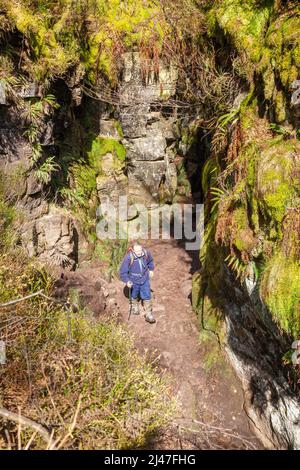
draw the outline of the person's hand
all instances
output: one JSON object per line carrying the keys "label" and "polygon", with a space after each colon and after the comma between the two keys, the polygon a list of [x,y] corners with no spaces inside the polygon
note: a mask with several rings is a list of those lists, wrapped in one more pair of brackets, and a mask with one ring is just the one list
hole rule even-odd
{"label": "person's hand", "polygon": [[126,284],[127,287],[130,288],[132,287],[133,283],[130,281],[129,280]]}
{"label": "person's hand", "polygon": [[154,274],[154,271],[152,270],[150,270],[149,273],[150,278],[153,278]]}

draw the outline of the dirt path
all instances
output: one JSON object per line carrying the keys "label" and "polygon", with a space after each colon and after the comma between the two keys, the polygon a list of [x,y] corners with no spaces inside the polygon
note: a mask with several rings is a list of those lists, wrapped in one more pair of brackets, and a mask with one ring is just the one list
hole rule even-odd
{"label": "dirt path", "polygon": [[[153,309],[157,321],[153,326],[145,321],[143,315],[132,316],[128,323],[129,303],[124,294],[124,284],[118,280],[108,283],[103,282],[102,270],[98,263],[82,267],[75,272],[68,273],[61,282],[61,288],[64,293],[66,288],[75,287],[96,314],[103,311],[103,302],[111,305],[113,311],[118,307],[120,319],[129,328],[135,339],[135,344],[139,352],[154,355],[160,368],[167,371],[171,378],[173,392],[181,405],[179,413],[170,427],[163,432],[160,436],[156,436],[151,446],[155,449],[208,449],[243,449],[262,448],[250,430],[246,416],[243,410],[243,395],[240,385],[219,349],[215,338],[204,344],[199,341],[198,321],[191,307],[192,274],[198,267],[198,253],[186,252],[182,245],[173,240],[163,241],[147,241],[146,247],[152,252],[156,266],[152,287],[154,292]],[[209,369],[207,358],[213,349],[217,363]],[[103,296],[102,287],[106,290],[106,300]]]}
{"label": "dirt path", "polygon": [[[219,448],[250,448],[259,446],[249,427],[243,408],[243,393],[230,367],[221,355],[217,365],[208,371],[205,362],[206,350],[199,342],[199,334],[196,317],[192,310],[190,301],[192,281],[192,271],[196,268],[197,260],[183,249],[174,241],[147,241],[147,248],[151,250],[156,264],[156,269],[152,285],[154,293],[153,309],[157,322],[153,325],[146,323],[143,316],[131,316],[129,326],[135,337],[136,347],[142,352],[149,351],[158,355],[160,366],[171,374],[174,392],[180,401],[182,411],[176,418],[177,430],[175,435],[174,428],[166,435],[156,439],[154,445],[158,448],[172,448],[176,445],[185,448]],[[124,296],[124,284],[115,280],[117,302],[124,322],[128,324],[128,299]]]}

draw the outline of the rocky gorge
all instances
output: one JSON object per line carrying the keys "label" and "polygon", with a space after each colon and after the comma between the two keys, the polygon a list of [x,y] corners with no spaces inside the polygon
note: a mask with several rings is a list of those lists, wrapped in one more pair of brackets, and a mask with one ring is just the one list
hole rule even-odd
{"label": "rocky gorge", "polygon": [[[81,269],[101,261],[101,269],[109,271],[108,279],[113,278],[128,241],[100,241],[95,234],[98,206],[108,200],[116,206],[119,196],[127,196],[130,204],[150,207],[176,203],[204,203],[205,227],[204,239],[193,274],[193,282],[185,296],[192,297],[193,310],[199,329],[217,338],[240,382],[244,393],[244,409],[253,431],[267,449],[300,449],[299,365],[292,363],[292,344],[300,335],[300,286],[299,244],[300,228],[299,187],[300,175],[299,124],[300,13],[297,1],[251,0],[149,2],[112,2],[32,1],[19,2],[2,0],[0,4],[1,27],[0,32],[0,221],[4,240],[7,226],[14,227],[10,242],[28,256],[58,273],[70,271],[66,278],[56,279],[56,288],[72,292]],[[84,278],[78,294],[98,317],[104,312],[108,295],[103,290],[107,280],[88,288],[88,280]]]}

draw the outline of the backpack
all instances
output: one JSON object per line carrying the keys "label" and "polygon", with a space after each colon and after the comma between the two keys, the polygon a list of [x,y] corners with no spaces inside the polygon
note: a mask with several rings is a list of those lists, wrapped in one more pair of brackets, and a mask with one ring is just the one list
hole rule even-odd
{"label": "backpack", "polygon": [[[126,254],[130,254],[130,265],[131,267],[134,261],[135,257],[133,249],[133,247],[129,247]],[[149,258],[147,250],[143,248],[143,252],[144,254],[143,257],[144,255],[147,263]]]}

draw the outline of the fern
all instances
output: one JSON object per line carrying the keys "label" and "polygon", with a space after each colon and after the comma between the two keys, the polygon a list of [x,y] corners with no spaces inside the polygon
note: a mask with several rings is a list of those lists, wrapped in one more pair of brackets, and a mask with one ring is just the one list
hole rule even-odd
{"label": "fern", "polygon": [[52,108],[57,109],[61,106],[56,102],[56,97],[54,95],[50,94],[46,96],[45,96],[42,101],[43,104],[48,103],[46,104],[50,105]]}
{"label": "fern", "polygon": [[218,206],[223,198],[229,194],[228,191],[225,190],[217,187],[212,187],[211,186],[210,191],[213,196],[211,200],[214,202],[214,203],[211,209],[211,213],[215,212],[214,211]]}
{"label": "fern", "polygon": [[33,165],[38,162],[42,154],[42,147],[40,143],[36,142],[32,143],[32,149],[31,162]]}
{"label": "fern", "polygon": [[48,157],[42,165],[37,169],[35,171],[36,178],[42,183],[47,184],[50,182],[52,173],[57,171],[60,169],[59,165],[55,162],[54,161],[54,157],[52,156],[53,157]]}
{"label": "fern", "polygon": [[27,138],[31,144],[35,143],[37,140],[38,132],[38,128],[34,124],[30,123],[26,130],[24,131],[23,136]]}
{"label": "fern", "polygon": [[50,257],[49,264],[55,266],[59,265],[64,267],[64,268],[68,267],[72,265],[72,261],[67,254],[60,250],[59,247],[57,247],[49,252]]}
{"label": "fern", "polygon": [[291,132],[283,127],[275,123],[270,123],[269,126],[270,129],[274,132],[281,135],[291,135]]}
{"label": "fern", "polygon": [[74,206],[78,205],[83,206],[85,206],[86,202],[86,198],[83,191],[80,188],[76,189],[66,188],[62,188],[59,192],[62,197],[71,205]]}
{"label": "fern", "polygon": [[31,124],[38,126],[43,116],[43,103],[41,100],[34,102],[28,102],[24,103],[25,105],[24,109],[22,114],[24,119]]}
{"label": "fern", "polygon": [[225,262],[226,262],[228,267],[234,272],[237,279],[239,279],[243,278],[246,273],[247,267],[237,256],[230,254],[225,258]]}
{"label": "fern", "polygon": [[233,126],[238,120],[239,116],[239,109],[235,109],[225,114],[221,116],[220,116],[217,122],[219,128],[223,131],[225,131],[226,127],[230,122]]}
{"label": "fern", "polygon": [[209,158],[205,163],[202,170],[201,181],[202,188],[204,193],[207,194],[211,181],[214,177],[215,180],[215,175],[217,174],[218,170],[215,160]]}

